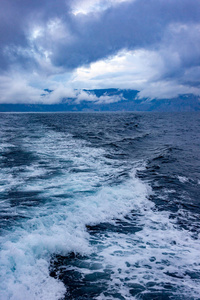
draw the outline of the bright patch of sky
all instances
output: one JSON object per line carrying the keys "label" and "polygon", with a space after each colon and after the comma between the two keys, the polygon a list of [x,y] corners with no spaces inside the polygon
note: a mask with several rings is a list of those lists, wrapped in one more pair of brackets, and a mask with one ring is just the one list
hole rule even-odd
{"label": "bright patch of sky", "polygon": [[70,85],[75,88],[85,88],[90,89],[103,88],[107,88],[111,87],[123,89],[131,89],[133,88],[139,90],[141,97],[159,98],[172,97],[177,96],[182,93],[199,93],[199,88],[185,86],[175,81],[168,81],[166,82],[160,78],[160,74],[165,71],[165,62],[162,57],[158,52],[145,50],[141,49],[142,50],[130,51],[121,51],[115,56],[93,63],[88,67],[79,67],[74,73],[73,79],[70,81]]}
{"label": "bright patch of sky", "polygon": [[101,86],[104,88],[108,88],[109,86],[123,88],[132,88],[134,84],[136,89],[142,88],[143,84],[152,79],[157,75],[158,69],[162,67],[162,60],[156,52],[143,50],[129,51],[123,51],[119,52],[116,56],[112,57],[92,63],[89,67],[81,67],[76,70],[72,82],[76,86],[80,86],[89,88],[91,84],[93,89]]}
{"label": "bright patch of sky", "polygon": [[136,0],[76,0],[72,5],[72,11],[74,15],[76,15],[80,13],[84,14],[88,14],[88,13],[100,11],[105,10],[110,7],[118,4],[124,2],[132,2]]}

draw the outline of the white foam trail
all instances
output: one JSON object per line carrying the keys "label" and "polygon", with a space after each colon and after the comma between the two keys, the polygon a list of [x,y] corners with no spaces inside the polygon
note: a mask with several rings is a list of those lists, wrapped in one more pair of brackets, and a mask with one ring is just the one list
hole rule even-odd
{"label": "white foam trail", "polygon": [[[49,167],[44,169],[37,164],[27,168],[24,173],[19,173],[18,182],[10,183],[10,187],[14,188],[18,191],[42,191],[42,196],[45,201],[41,206],[26,208],[24,213],[29,214],[29,219],[25,222],[21,222],[1,238],[1,271],[2,278],[1,283],[2,299],[22,300],[27,299],[59,299],[65,294],[65,287],[61,282],[49,276],[49,264],[51,257],[54,253],[64,255],[72,251],[84,254],[88,254],[93,251],[89,241],[90,237],[84,225],[108,221],[112,221],[113,218],[119,218],[126,214],[134,207],[151,205],[145,199],[148,193],[146,185],[141,183],[134,175],[124,183],[110,187],[108,183],[114,173],[120,172],[120,167],[104,157],[104,150],[90,147],[83,142],[74,140],[70,137],[53,132],[47,136],[40,137],[40,142],[26,140],[24,147],[31,148]],[[51,172],[59,167],[61,171],[58,175],[50,176],[42,180],[39,175]],[[61,194],[71,195],[71,197],[56,197]],[[81,170],[86,172],[77,172],[76,169]],[[33,175],[30,181],[30,171]]]}

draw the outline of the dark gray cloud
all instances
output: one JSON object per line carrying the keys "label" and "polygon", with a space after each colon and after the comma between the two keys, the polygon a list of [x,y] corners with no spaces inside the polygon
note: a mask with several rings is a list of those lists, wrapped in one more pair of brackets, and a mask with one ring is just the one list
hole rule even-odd
{"label": "dark gray cloud", "polygon": [[[35,41],[35,51],[39,51],[40,45],[44,49],[51,52],[51,61],[57,66],[64,66],[67,68],[75,68],[115,53],[123,48],[132,49],[144,47],[151,47],[160,42],[167,27],[171,23],[181,23],[185,24],[194,23],[199,23],[200,7],[200,2],[196,0],[139,0],[132,2],[125,2],[101,12],[92,13],[85,15],[78,14],[76,16],[70,13],[70,0],[67,5],[65,0],[58,1],[48,0],[39,1],[26,0],[1,0],[0,33],[1,54],[5,58],[0,60],[2,68],[6,61],[10,61],[12,55],[22,63],[23,51],[17,51],[16,47],[29,49],[30,43],[28,36],[32,26],[41,26],[45,28],[44,35],[39,39]],[[67,38],[55,39],[55,37],[50,35],[46,26],[49,21],[58,17],[73,38],[69,41]]]}
{"label": "dark gray cloud", "polygon": [[82,64],[86,64],[91,62],[113,54],[123,48],[131,49],[155,47],[160,43],[167,28],[172,23],[180,23],[187,24],[199,22],[200,6],[200,2],[196,1],[180,0],[173,1],[153,0],[140,0],[130,3],[123,3],[113,8],[113,7],[98,14],[92,14],[85,16],[78,16],[70,18],[70,22],[74,39],[70,44],[58,41],[57,46],[54,50],[51,58],[55,65],[63,65],[70,68],[74,68]]}
{"label": "dark gray cloud", "polygon": [[[69,1],[68,3],[62,0],[58,1],[49,0],[38,1],[40,0],[2,0],[0,4],[0,68],[7,68],[11,64],[15,63],[19,63],[25,66],[29,61],[33,62],[35,56],[31,55],[30,48],[31,48],[29,36],[32,27],[37,26],[45,26],[46,22],[52,18],[58,17],[56,18],[62,17],[63,14],[67,15],[69,11]],[[34,49],[37,50],[37,47]]]}
{"label": "dark gray cloud", "polygon": [[40,71],[47,74],[67,70],[72,70],[80,66],[88,64],[115,54],[122,49],[134,50],[139,49],[145,49],[158,52],[163,61],[163,65],[153,80],[175,80],[181,84],[196,86],[200,85],[195,77],[199,74],[200,64],[200,0],[138,0],[119,3],[101,11],[96,11],[85,14],[73,14],[71,10],[72,1],[58,0],[1,0],[0,19],[0,67],[2,71],[17,68]]}
{"label": "dark gray cloud", "polygon": [[189,24],[175,24],[168,29],[164,37],[161,42],[160,50],[165,66],[164,70],[159,74],[160,78],[164,80],[170,79],[175,79],[182,83],[196,86],[196,82],[200,76],[196,76],[199,72],[200,62],[200,24],[195,23]]}

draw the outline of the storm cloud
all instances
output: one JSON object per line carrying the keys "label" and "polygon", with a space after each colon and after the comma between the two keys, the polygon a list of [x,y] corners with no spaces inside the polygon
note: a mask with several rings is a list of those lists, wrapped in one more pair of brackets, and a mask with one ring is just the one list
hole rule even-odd
{"label": "storm cloud", "polygon": [[[132,51],[143,50],[156,53],[162,61],[156,73],[151,79],[150,84],[161,81],[169,82],[173,81],[182,86],[199,88],[200,60],[200,0],[146,0],[124,1],[113,4],[113,1],[98,1],[100,9],[89,10],[84,13],[74,13],[74,7],[77,1],[51,0],[36,1],[28,0],[2,0],[0,14],[0,67],[2,75],[11,72],[28,73],[35,72],[46,78],[66,72],[72,72],[78,68],[87,66],[98,61],[113,57],[121,51]],[[79,1],[76,5],[84,4],[84,1]]]}

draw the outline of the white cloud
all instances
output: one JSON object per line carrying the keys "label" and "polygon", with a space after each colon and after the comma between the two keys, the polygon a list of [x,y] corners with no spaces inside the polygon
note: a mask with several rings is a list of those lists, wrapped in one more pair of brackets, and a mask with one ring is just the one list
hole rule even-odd
{"label": "white cloud", "polygon": [[[41,76],[40,74],[34,73],[30,75],[29,73],[22,73],[16,70],[16,71],[11,73],[5,74],[0,76],[0,103],[23,103],[32,104],[30,103],[37,104],[51,104],[60,103],[63,98],[74,98],[78,95],[75,90],[65,83],[64,83],[46,78]],[[47,88],[53,91],[50,93],[43,90]]]}
{"label": "white cloud", "polygon": [[125,100],[122,94],[119,95],[109,96],[105,94],[103,96],[99,97],[98,102],[97,100],[96,104],[108,104],[118,102],[122,100]]}
{"label": "white cloud", "polygon": [[52,104],[59,103],[65,98],[75,98],[76,96],[76,91],[70,88],[65,86],[64,84],[61,84],[57,86],[51,93],[47,93],[43,98],[44,98],[43,102],[48,104]]}
{"label": "white cloud", "polygon": [[159,72],[163,67],[163,62],[161,57],[158,52],[153,51],[149,51],[141,49],[136,51],[123,51],[119,52],[116,56],[103,60],[93,63],[88,67],[82,67],[77,69],[74,73],[73,79],[71,81],[71,85],[75,88],[79,87],[84,88],[107,88],[112,87],[130,89],[140,89],[144,87],[147,83],[152,81],[159,76]]}
{"label": "white cloud", "polygon": [[0,97],[0,103],[41,103],[42,101],[40,94],[41,96],[41,90],[37,88],[32,87],[27,84],[27,81],[20,76],[18,75],[12,77],[3,75],[5,76],[0,76],[0,88],[1,92]]}
{"label": "white cloud", "polygon": [[87,101],[94,102],[98,101],[98,100],[97,96],[92,93],[81,90],[79,91],[77,91],[76,94],[76,98],[75,103],[79,104],[83,101]]}
{"label": "white cloud", "polygon": [[80,90],[76,92],[76,98],[75,103],[79,104],[80,103],[83,101],[87,101],[92,102],[96,104],[107,104],[122,101],[120,100],[124,100],[123,95],[116,95],[110,96],[106,93],[103,95],[99,97],[98,97],[93,93],[89,91],[86,91]]}
{"label": "white cloud", "polygon": [[159,81],[155,82],[149,82],[141,91],[138,95],[139,98],[147,98],[151,99],[158,98],[156,99],[168,98],[172,98],[176,97],[181,94],[186,94],[191,93],[195,94],[200,95],[200,89],[198,88],[188,86],[180,84],[175,81]]}
{"label": "white cloud", "polygon": [[93,12],[104,10],[112,6],[114,6],[120,3],[125,2],[132,2],[136,0],[74,0],[72,4],[72,11],[74,15],[76,15],[80,13],[83,14],[87,14]]}
{"label": "white cloud", "polygon": [[34,81],[38,86],[37,82],[40,78],[36,75],[31,77],[27,76],[22,77],[20,74],[13,74],[12,76],[8,75],[0,76],[0,88],[1,92],[0,97],[0,103],[8,103],[13,104],[17,103],[26,104],[56,104],[62,101],[71,102],[75,104],[79,104],[83,101],[88,101],[93,102],[96,104],[103,104],[117,102],[123,99],[122,95],[114,96],[109,96],[105,94],[98,98],[93,92],[86,91],[79,89],[73,89],[67,82],[66,84],[59,82],[48,81],[48,87],[51,92],[45,91],[44,89],[46,81],[39,83],[42,85],[39,87],[34,87]]}

